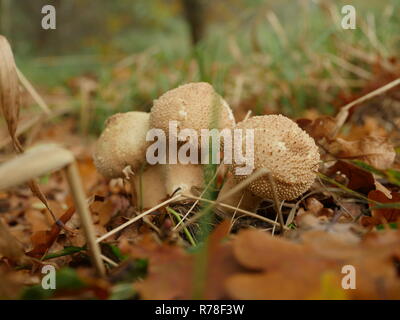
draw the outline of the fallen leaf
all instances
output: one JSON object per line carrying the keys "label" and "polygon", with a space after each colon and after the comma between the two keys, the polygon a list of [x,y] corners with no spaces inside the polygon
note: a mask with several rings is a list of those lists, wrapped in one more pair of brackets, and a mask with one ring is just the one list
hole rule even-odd
{"label": "fallen leaf", "polygon": [[14,238],[8,229],[7,225],[0,218],[0,255],[16,263],[21,265],[25,264],[30,263],[31,260],[25,254],[22,245],[18,241],[18,240]]}
{"label": "fallen leaf", "polygon": [[378,181],[376,180],[375,179],[375,184],[376,190],[381,191],[387,198],[392,199],[392,197],[391,190],[388,189]]}
{"label": "fallen leaf", "polygon": [[338,138],[328,146],[329,151],[340,159],[357,159],[363,161],[372,166],[378,169],[384,170],[390,168],[394,162],[396,154],[393,145],[389,142],[387,138],[378,136],[365,136],[359,140],[353,141],[348,141]]}
{"label": "fallen leaf", "polygon": [[[400,217],[400,209],[394,208],[390,208],[372,209],[376,205],[370,202],[372,217],[376,218],[380,223],[392,222],[396,222]],[[385,204],[396,203],[400,203],[400,193],[396,192],[391,192],[391,198],[387,197],[383,192],[378,190],[374,190],[369,193],[368,196],[369,199]]]}
{"label": "fallen leaf", "polygon": [[[39,231],[32,235],[31,239],[34,248],[26,254],[32,257],[40,258],[46,253],[56,240],[58,236],[62,229],[57,223],[54,223],[50,230],[43,231]],[[66,224],[73,215],[75,211],[75,207],[70,207],[59,219],[62,223]]]}
{"label": "fallen leaf", "polygon": [[223,241],[230,229],[230,224],[227,220],[218,226],[210,236],[208,243],[205,279],[196,280],[195,263],[199,262],[198,252],[191,254],[187,253],[182,248],[165,244],[161,245],[157,244],[152,241],[146,240],[140,244],[123,251],[128,251],[130,256],[136,258],[149,258],[149,263],[148,276],[143,280],[135,284],[135,287],[143,299],[189,299],[193,298],[196,281],[204,281],[204,299],[220,299],[228,297],[224,285],[226,280],[230,275],[244,270],[236,261],[233,254],[231,243]]}
{"label": "fallen leaf", "polygon": [[[236,299],[380,299],[398,299],[400,295],[400,281],[396,264],[400,256],[400,231],[392,232],[389,237],[385,235],[376,235],[358,243],[350,242],[336,234],[330,234],[323,231],[312,231],[304,233],[296,244],[286,239],[273,237],[259,230],[247,230],[239,233],[234,241],[235,255],[239,262],[249,270],[245,273],[233,274],[226,282],[227,290],[231,298]],[[352,290],[344,290],[341,286],[341,282],[344,276],[341,269],[346,265],[354,266],[356,273],[356,288]],[[245,248],[250,249],[247,253]]]}
{"label": "fallen leaf", "polygon": [[353,165],[347,162],[338,160],[332,167],[330,167],[327,174],[332,177],[337,176],[344,175],[347,181],[339,181],[350,189],[366,194],[371,190],[375,189],[375,180],[372,174]]}
{"label": "fallen leaf", "polygon": [[332,138],[336,128],[336,118],[329,116],[322,116],[313,120],[305,119],[299,119],[295,122],[312,137],[316,140],[319,141],[323,139],[326,141],[330,141]]}

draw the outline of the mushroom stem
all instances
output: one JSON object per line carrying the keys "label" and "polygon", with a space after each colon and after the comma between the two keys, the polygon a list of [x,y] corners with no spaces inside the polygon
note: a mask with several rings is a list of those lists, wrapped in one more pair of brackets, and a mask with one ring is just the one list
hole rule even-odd
{"label": "mushroom stem", "polygon": [[[237,184],[233,176],[231,174],[227,179],[219,193],[217,200],[217,202],[222,202],[227,205],[244,210],[252,212],[255,212],[262,200],[262,199],[254,195],[249,191],[247,189],[243,189],[232,194],[230,192]],[[220,212],[225,216],[226,215],[231,216],[239,211],[233,209],[229,207],[218,205],[217,207]]]}
{"label": "mushroom stem", "polygon": [[132,192],[136,194],[137,204],[141,212],[143,208],[151,208],[157,205],[167,198],[167,193],[164,185],[162,182],[162,165],[155,165],[153,166],[149,166],[142,171],[135,175],[131,180],[132,185],[133,189]]}
{"label": "mushroom stem", "polygon": [[163,177],[165,182],[165,189],[167,194],[171,196],[178,193],[192,193],[192,188],[203,188],[204,186],[203,167],[199,165],[189,164],[167,164],[162,166]]}

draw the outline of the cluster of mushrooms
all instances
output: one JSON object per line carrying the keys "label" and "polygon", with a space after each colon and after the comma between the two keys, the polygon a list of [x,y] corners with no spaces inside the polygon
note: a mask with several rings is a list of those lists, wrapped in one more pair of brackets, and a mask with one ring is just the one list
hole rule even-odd
{"label": "cluster of mushrooms", "polygon": [[[176,193],[188,194],[194,190],[205,189],[202,164],[161,164],[149,165],[146,160],[146,150],[150,144],[145,137],[150,128],[162,129],[168,137],[169,121],[177,121],[178,130],[189,129],[196,130],[200,137],[200,129],[209,129],[212,116],[219,120],[212,127],[218,129],[254,129],[254,171],[263,168],[270,173],[262,175],[250,183],[243,189],[227,198],[223,196],[236,185],[251,175],[235,175],[235,167],[242,165],[234,162],[229,165],[221,164],[226,167],[225,181],[218,198],[223,199],[223,203],[246,210],[255,211],[263,199],[271,199],[275,196],[280,200],[293,200],[308,190],[315,179],[320,159],[318,149],[313,139],[293,121],[281,115],[254,116],[236,124],[232,111],[226,101],[207,83],[201,82],[182,85],[165,93],[154,101],[150,113],[140,112],[130,112],[114,114],[106,122],[105,129],[95,146],[94,159],[95,166],[101,174],[110,179],[121,178],[130,180],[137,194],[140,190],[143,208],[152,208]],[[232,210],[225,207],[218,207],[225,214],[231,214]],[[244,149],[246,140],[244,135],[242,141]],[[178,143],[185,143],[188,141],[178,141]]]}

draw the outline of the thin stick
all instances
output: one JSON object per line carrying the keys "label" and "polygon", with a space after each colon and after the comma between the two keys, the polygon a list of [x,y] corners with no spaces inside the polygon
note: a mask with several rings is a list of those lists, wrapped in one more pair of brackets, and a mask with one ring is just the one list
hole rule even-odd
{"label": "thin stick", "polygon": [[400,84],[400,78],[397,79],[389,83],[384,86],[377,89],[355,100],[341,108],[339,112],[336,117],[336,128],[334,132],[334,137],[336,136],[341,128],[344,124],[348,117],[350,108],[351,108],[356,105],[372,98],[381,94],[387,91]]}
{"label": "thin stick", "polygon": [[114,267],[118,267],[118,264],[109,258],[103,255],[101,255],[101,257],[104,261],[108,263]]}
{"label": "thin stick", "polygon": [[[249,184],[260,176],[269,171],[263,168],[258,170],[253,174],[238,184],[218,200],[218,201],[222,201],[228,198],[232,195],[246,187]],[[175,226],[173,230],[177,230],[184,221],[188,215],[194,208],[197,205],[198,201],[198,199],[192,206],[187,213],[186,213],[181,222],[180,222]],[[200,199],[204,194],[213,180],[214,180],[221,166],[217,169],[217,170],[214,176],[201,194]],[[249,111],[248,114],[249,116]]]}
{"label": "thin stick", "polygon": [[48,115],[52,112],[48,106],[42,98],[29,81],[17,67],[16,70],[19,79],[21,83],[32,97],[39,106],[43,111],[43,112]]}
{"label": "thin stick", "polygon": [[288,45],[288,41],[286,33],[279,20],[275,13],[271,10],[267,12],[266,17],[269,22],[271,25],[283,47],[287,47]]}
{"label": "thin stick", "polygon": [[232,228],[233,228],[234,225],[237,220],[238,218],[239,220],[240,216],[235,220],[237,212],[237,209],[241,207],[240,206],[244,197],[244,194],[242,194],[240,199],[236,207],[231,219],[231,223],[229,231],[230,234]]}
{"label": "thin stick", "polygon": [[282,213],[281,208],[281,200],[279,199],[277,194],[275,181],[270,173],[270,171],[267,175],[272,188],[273,197],[275,209],[278,217],[279,217],[279,221],[281,230],[284,230],[285,225],[284,222]]}
{"label": "thin stick", "polygon": [[252,110],[248,110],[248,112],[246,114],[245,118],[242,120],[244,121],[248,120],[250,117],[252,113]]}
{"label": "thin stick", "polygon": [[263,175],[267,174],[269,172],[266,168],[263,168],[259,169],[244,180],[239,183],[233,188],[221,197],[219,201],[222,201],[229,198],[229,197],[245,188],[252,182]]}
{"label": "thin stick", "polygon": [[346,60],[339,57],[333,54],[328,54],[328,56],[332,58],[333,62],[344,69],[358,76],[367,80],[371,80],[371,73],[367,71],[362,68],[355,65],[351,63]]}
{"label": "thin stick", "polygon": [[101,258],[101,252],[99,246],[96,241],[95,231],[91,216],[89,211],[84,193],[83,187],[81,181],[76,162],[73,162],[66,167],[67,178],[76,207],[78,213],[85,233],[86,238],[88,242],[89,252],[92,258],[94,264],[97,271],[100,276],[105,276],[105,268]]}
{"label": "thin stick", "polygon": [[[185,234],[192,246],[196,246],[196,243],[189,231],[186,227],[183,227],[184,232]],[[182,220],[178,213],[176,211],[169,207],[166,208],[172,215],[176,216],[175,217],[178,221],[180,224],[182,221]]]}
{"label": "thin stick", "polygon": [[[71,110],[71,108],[67,107],[69,108],[62,108],[56,111],[53,111],[48,117],[44,114],[37,115],[33,116],[28,120],[27,120],[20,125],[19,125],[17,129],[16,136],[17,137],[24,133],[36,124],[42,121],[51,119],[57,116],[63,115]],[[12,142],[12,138],[8,135],[7,137],[1,140],[0,143],[0,150],[7,146],[8,144]]]}
{"label": "thin stick", "polygon": [[[269,223],[278,226],[276,227],[281,227],[280,223],[278,223],[272,220],[252,212],[235,207],[227,204],[207,199],[194,196],[185,194],[181,196],[191,199],[198,200],[212,204],[218,205],[232,210],[236,210],[236,211],[241,213],[258,219]],[[189,222],[191,223],[199,218],[200,218],[200,214],[199,216],[192,218]],[[283,228],[287,230],[289,230],[290,229],[284,226]]]}
{"label": "thin stick", "polygon": [[122,230],[147,215],[164,206],[176,200],[182,196],[179,194],[175,196],[174,197],[167,200],[148,210],[133,218],[121,225],[107,233],[97,239],[96,242],[98,243],[109,237],[114,234]]}
{"label": "thin stick", "polygon": [[[173,229],[174,232],[184,221],[185,221],[188,216],[193,210],[195,208],[199,201],[197,200],[196,200],[188,211],[178,223]],[[201,198],[207,191],[211,184],[217,176],[219,172],[219,171],[222,167],[222,165],[220,165],[216,171],[214,175],[210,180],[207,185],[204,189],[200,195]]]}

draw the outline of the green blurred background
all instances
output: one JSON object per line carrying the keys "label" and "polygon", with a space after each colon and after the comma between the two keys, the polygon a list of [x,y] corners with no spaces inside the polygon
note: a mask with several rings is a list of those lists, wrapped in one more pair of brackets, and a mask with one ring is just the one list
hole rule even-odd
{"label": "green blurred background", "polygon": [[[97,133],[101,130],[105,117],[119,111],[136,110],[149,110],[154,99],[167,90],[189,81],[209,81],[227,99],[239,120],[249,109],[255,114],[280,112],[297,118],[311,111],[329,114],[368,85],[381,70],[375,66],[396,61],[400,47],[400,0],[358,0],[354,1],[306,0],[117,0],[0,0],[0,30],[11,42],[19,68],[43,94],[64,93],[78,111],[82,104],[82,87],[93,85],[90,95],[89,132]],[[352,4],[357,9],[357,29],[344,31],[340,26],[341,7],[346,4]],[[54,4],[57,14],[57,30],[43,30],[41,8],[46,4]],[[384,78],[396,77],[386,70]]]}

